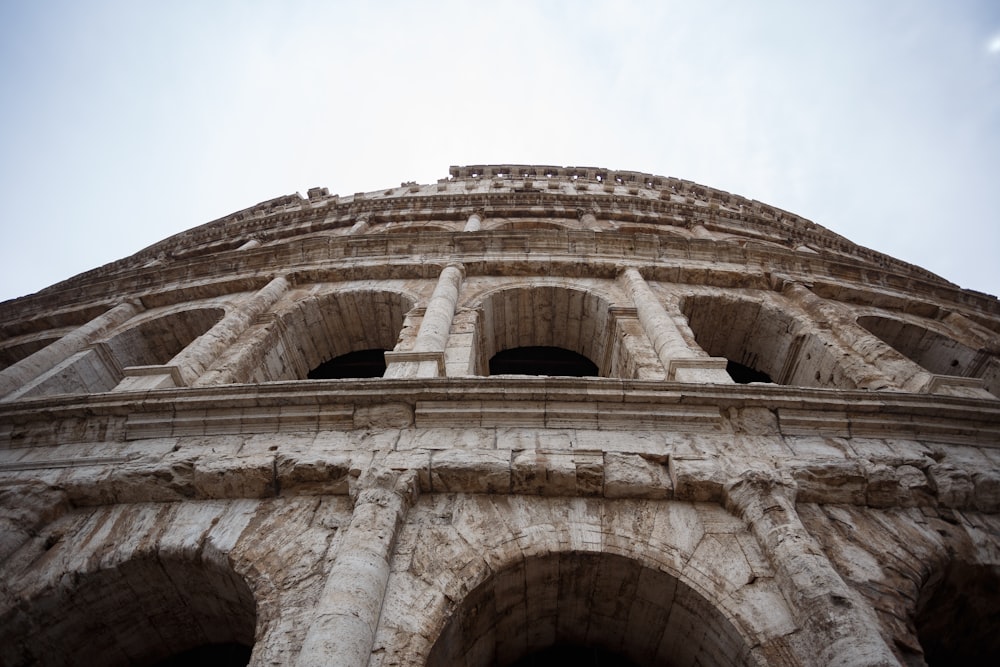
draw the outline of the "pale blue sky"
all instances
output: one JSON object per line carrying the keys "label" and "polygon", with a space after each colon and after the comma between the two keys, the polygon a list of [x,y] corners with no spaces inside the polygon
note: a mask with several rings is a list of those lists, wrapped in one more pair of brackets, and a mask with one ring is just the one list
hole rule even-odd
{"label": "pale blue sky", "polygon": [[983,1],[879,0],[826,2],[377,2],[0,2],[0,300],[19,296],[126,255],[175,233],[276,196],[323,185],[340,194],[379,189],[405,181],[434,182],[453,164],[504,162],[600,166],[690,179],[785,208],[860,243],[934,271],[962,286],[997,294],[1000,280],[1000,2]]}

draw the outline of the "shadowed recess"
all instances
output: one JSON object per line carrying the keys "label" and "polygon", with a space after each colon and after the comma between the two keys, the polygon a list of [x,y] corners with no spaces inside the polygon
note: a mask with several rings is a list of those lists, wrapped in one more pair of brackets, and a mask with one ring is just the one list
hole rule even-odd
{"label": "shadowed recess", "polygon": [[747,642],[726,615],[698,592],[668,573],[653,569],[633,559],[609,553],[563,552],[529,557],[496,572],[469,592],[451,611],[428,656],[427,667],[467,667],[534,667],[538,665],[593,665],[611,667],[713,665],[719,667],[755,665]]}
{"label": "shadowed recess", "polygon": [[375,349],[361,350],[341,355],[323,363],[310,371],[307,375],[308,379],[333,379],[381,377],[385,373],[386,365],[384,356],[385,350],[377,348]]}
{"label": "shadowed recess", "polygon": [[581,377],[598,375],[598,368],[589,358],[575,352],[556,347],[538,346],[510,348],[497,354],[489,361],[490,375],[508,374]]}

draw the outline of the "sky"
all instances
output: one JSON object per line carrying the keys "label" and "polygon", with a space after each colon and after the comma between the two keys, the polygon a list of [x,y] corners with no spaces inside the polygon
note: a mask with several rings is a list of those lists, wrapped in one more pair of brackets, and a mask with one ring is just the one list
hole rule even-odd
{"label": "sky", "polygon": [[318,186],[343,195],[447,177],[449,165],[504,163],[605,167],[688,179],[792,211],[860,244],[933,271],[965,288],[1000,294],[1000,3],[993,0],[638,1],[374,2],[216,0],[212,2],[0,0],[0,301],[21,296],[135,252],[176,233],[266,200]]}

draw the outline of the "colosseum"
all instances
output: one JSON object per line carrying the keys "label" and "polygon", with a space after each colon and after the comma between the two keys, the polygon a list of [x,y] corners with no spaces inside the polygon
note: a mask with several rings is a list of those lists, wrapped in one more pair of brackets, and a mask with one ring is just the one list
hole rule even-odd
{"label": "colosseum", "polygon": [[1000,665],[1000,301],[859,245],[792,213],[692,182],[630,171],[519,165],[452,166],[447,179],[343,196],[319,188],[270,200],[174,236],[132,255],[0,307],[0,665],[517,666],[572,664],[611,666]]}

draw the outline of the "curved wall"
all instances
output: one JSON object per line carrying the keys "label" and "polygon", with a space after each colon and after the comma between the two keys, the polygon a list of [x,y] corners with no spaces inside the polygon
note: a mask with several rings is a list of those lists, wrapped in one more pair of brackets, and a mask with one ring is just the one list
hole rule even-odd
{"label": "curved wall", "polygon": [[[618,656],[635,664],[854,665],[932,664],[956,646],[985,646],[966,660],[993,658],[979,625],[944,623],[929,610],[975,592],[977,609],[994,610],[1000,536],[1000,302],[863,247],[794,214],[688,181],[633,172],[577,167],[482,165],[454,168],[445,180],[340,197],[323,188],[266,201],[0,308],[0,638],[5,664],[153,661],[199,644],[234,643],[251,647],[250,664],[345,665],[516,664],[552,647]],[[362,351],[385,358],[383,377],[308,379],[325,362]],[[531,358],[582,354],[598,371],[587,378],[530,372]],[[497,353],[527,349],[527,373],[489,375]],[[772,381],[744,384],[733,363],[764,373]]]}

